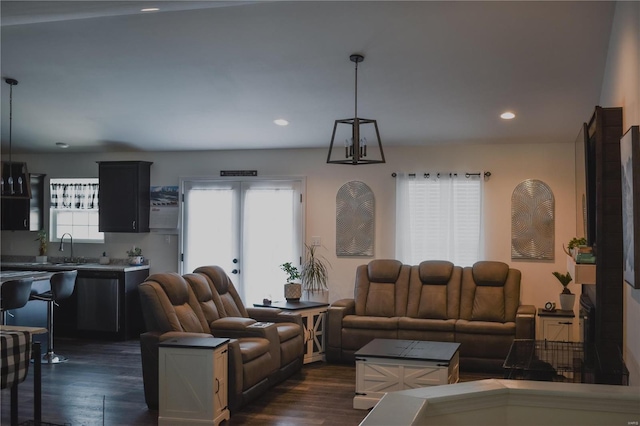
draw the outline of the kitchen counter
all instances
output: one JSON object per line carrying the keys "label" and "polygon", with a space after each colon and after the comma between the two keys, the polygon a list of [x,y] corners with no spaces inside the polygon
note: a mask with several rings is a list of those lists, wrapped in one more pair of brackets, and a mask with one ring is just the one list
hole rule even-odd
{"label": "kitchen counter", "polygon": [[97,271],[132,272],[130,271],[147,270],[151,267],[147,264],[143,265],[109,264],[104,265],[97,263],[45,263],[23,262],[1,262],[0,267],[3,269],[17,269],[37,271],[59,271],[74,270]]}
{"label": "kitchen counter", "polygon": [[[28,271],[32,275],[42,275],[60,271],[77,270],[78,274],[72,295],[66,299],[60,300],[56,309],[55,331],[58,336],[94,339],[113,339],[124,340],[130,338],[136,338],[145,331],[137,286],[149,276],[149,265],[129,265],[126,259],[119,259],[107,265],[97,263],[95,259],[87,259],[88,263],[57,263],[55,258],[51,263],[36,263],[27,259],[3,259],[0,265],[5,274],[19,273],[16,271]],[[46,304],[38,301],[31,301],[23,308],[16,310],[12,322],[16,325],[43,326],[46,322]]]}

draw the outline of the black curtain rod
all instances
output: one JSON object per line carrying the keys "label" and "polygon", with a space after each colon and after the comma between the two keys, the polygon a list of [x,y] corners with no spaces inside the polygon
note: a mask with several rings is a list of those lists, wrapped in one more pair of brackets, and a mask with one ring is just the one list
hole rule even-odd
{"label": "black curtain rod", "polygon": [[[473,173],[467,173],[469,172],[465,173],[465,177],[468,178],[472,176],[481,176],[481,172]],[[484,172],[484,177],[487,178],[491,176],[491,172],[487,171],[488,172]],[[425,178],[429,178],[431,174],[429,173],[424,173],[423,177]],[[449,173],[450,177],[459,175],[456,173]],[[394,172],[390,175],[393,177],[397,177],[397,174],[398,173]],[[416,176],[415,172],[408,175],[414,177]],[[441,173],[437,173],[436,176],[438,178],[440,177]]]}

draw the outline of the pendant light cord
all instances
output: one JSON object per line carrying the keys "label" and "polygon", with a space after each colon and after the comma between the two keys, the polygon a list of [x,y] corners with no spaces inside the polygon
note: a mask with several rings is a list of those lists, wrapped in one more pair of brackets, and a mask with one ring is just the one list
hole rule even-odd
{"label": "pendant light cord", "polygon": [[359,61],[355,61],[355,113],[354,118],[358,118],[358,65]]}
{"label": "pendant light cord", "polygon": [[12,122],[12,96],[13,84],[9,83],[10,87],[9,106],[10,106],[9,119],[9,159],[10,177],[12,177]]}

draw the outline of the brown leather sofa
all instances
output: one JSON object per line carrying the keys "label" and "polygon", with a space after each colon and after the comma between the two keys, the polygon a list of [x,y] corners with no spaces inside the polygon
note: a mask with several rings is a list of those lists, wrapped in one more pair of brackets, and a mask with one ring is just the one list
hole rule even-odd
{"label": "brown leather sofa", "polygon": [[[227,315],[220,296],[205,275],[197,273],[181,276],[175,272],[150,275],[139,287],[142,310],[147,330],[140,338],[145,396],[145,401],[150,409],[158,409],[158,344],[170,338],[191,336],[206,337],[227,337],[231,339],[229,345],[229,410],[234,411],[262,394],[285,377],[281,365],[281,339],[275,324],[266,325],[249,317],[232,317]],[[293,374],[302,366],[303,346],[301,340],[298,350],[300,361],[295,367],[287,366],[286,373]],[[300,327],[295,323],[290,323],[292,328]],[[287,317],[295,320],[295,314]],[[297,331],[302,335],[302,327]]]}
{"label": "brown leather sofa", "polygon": [[343,299],[335,302],[329,307],[327,315],[328,320],[326,358],[330,362],[353,362],[355,352],[374,338],[460,342],[460,367],[469,370],[495,370],[501,368],[514,338],[533,339],[535,335],[535,307],[530,305],[520,305],[520,272],[501,262],[487,261],[478,262],[471,267],[462,268],[446,261],[424,261],[418,265],[410,266],[393,259],[379,259],[357,267],[354,299]]}

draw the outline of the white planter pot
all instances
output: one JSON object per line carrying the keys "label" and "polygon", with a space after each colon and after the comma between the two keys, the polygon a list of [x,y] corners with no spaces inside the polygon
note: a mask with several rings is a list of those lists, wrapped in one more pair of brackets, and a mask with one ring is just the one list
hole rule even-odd
{"label": "white planter pot", "polygon": [[38,263],[47,263],[47,257],[46,255],[44,256],[35,256],[35,262]]}
{"label": "white planter pot", "polygon": [[302,287],[300,283],[288,283],[284,285],[284,295],[286,300],[291,301],[299,301],[302,295]]}
{"label": "white planter pot", "polygon": [[575,302],[575,294],[565,294],[561,293],[559,296],[560,302],[560,306],[562,310],[573,310]]}

